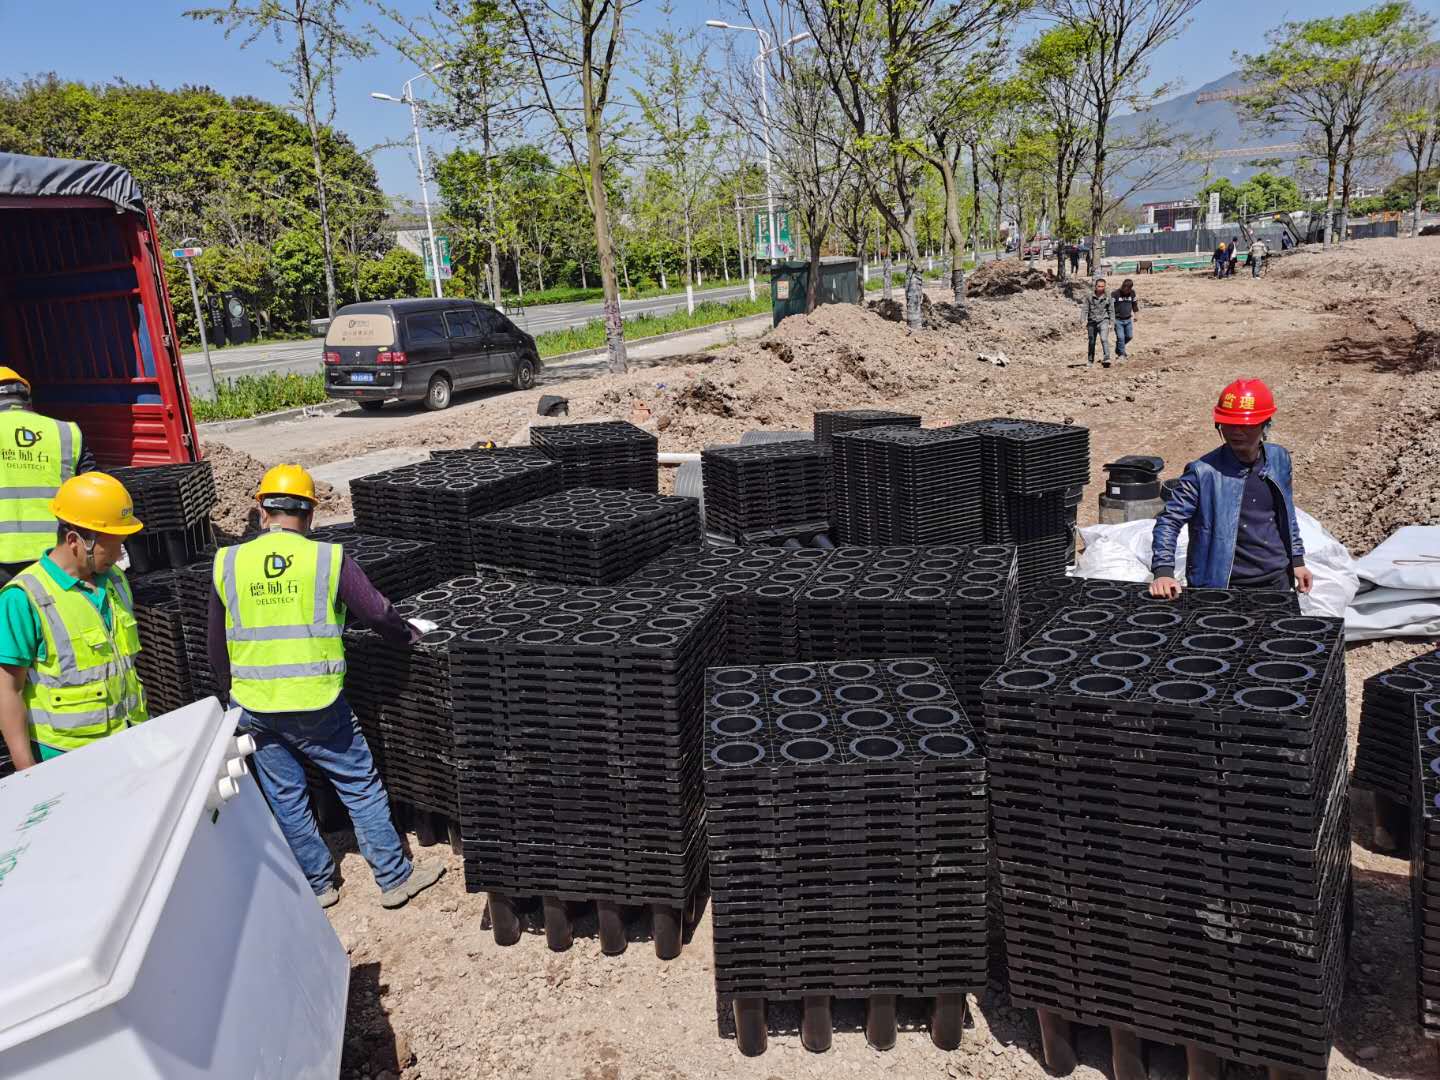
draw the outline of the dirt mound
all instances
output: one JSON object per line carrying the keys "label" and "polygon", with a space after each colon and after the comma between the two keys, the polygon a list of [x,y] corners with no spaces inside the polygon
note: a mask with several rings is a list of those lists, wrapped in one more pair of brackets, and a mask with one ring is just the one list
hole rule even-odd
{"label": "dirt mound", "polygon": [[966,280],[967,297],[1004,297],[1030,290],[1045,289],[1053,283],[1053,276],[1047,271],[1042,271],[1018,259],[1006,259],[983,263]]}
{"label": "dirt mound", "polygon": [[[204,459],[210,462],[214,474],[218,501],[210,516],[217,530],[229,539],[241,536],[253,525],[251,519],[256,507],[254,494],[268,466],[245,453],[216,442],[209,442],[204,449]],[[317,481],[316,488],[320,500],[316,516],[326,520],[334,520],[339,516],[348,516],[350,510],[348,497],[341,497],[331,485]]]}
{"label": "dirt mound", "polygon": [[[941,301],[932,301],[929,296],[922,296],[921,310],[922,314],[922,324],[925,329],[943,329],[948,325],[958,325],[967,322],[969,318],[969,311],[951,302]],[[869,302],[865,308],[888,321],[905,323],[905,313],[903,300],[883,299]]]}

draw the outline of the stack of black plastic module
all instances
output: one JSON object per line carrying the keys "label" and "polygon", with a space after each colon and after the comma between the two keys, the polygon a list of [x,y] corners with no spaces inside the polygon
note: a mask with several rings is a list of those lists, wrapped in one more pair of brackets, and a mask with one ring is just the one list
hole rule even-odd
{"label": "stack of black plastic module", "polygon": [[197,699],[219,694],[218,684],[208,657],[208,625],[210,596],[213,592],[213,568],[214,556],[213,552],[174,571],[175,594],[181,622],[185,653],[192,688]]}
{"label": "stack of black plastic module", "polygon": [[658,492],[658,438],[627,421],[603,422],[531,427],[531,445],[561,464],[561,489],[581,487],[612,489],[630,489],[652,493]]}
{"label": "stack of black plastic module", "polygon": [[1402,663],[1366,679],[1364,684],[1353,777],[1356,786],[1374,791],[1376,799],[1377,824],[1390,835],[1380,846],[1387,847],[1397,844],[1404,836],[1394,836],[1393,824],[1403,825],[1408,820],[1414,777],[1414,705],[1417,697],[1440,695],[1440,650]]}
{"label": "stack of black plastic module", "polygon": [[920,545],[980,543],[986,538],[982,498],[982,451],[979,433],[952,428],[876,427],[836,434],[830,443],[833,457],[834,519],[838,541],[849,544],[909,544]]}
{"label": "stack of black plastic module", "polygon": [[530,585],[485,610],[483,625],[460,633],[449,645],[466,888],[488,893],[496,941],[507,945],[518,939],[514,898],[541,895],[550,947],[563,950],[571,939],[568,901],[597,902],[602,950],[616,953],[626,947],[621,905],[648,904],[654,914],[656,953],[666,959],[679,954],[683,913],[696,891],[704,861],[702,782],[704,668],[723,660],[723,614],[714,600],[677,600],[666,590]]}
{"label": "stack of black plastic module", "polygon": [[739,1048],[748,1055],[765,1050],[765,1000],[804,999],[804,1043],[815,1052],[830,1044],[830,997],[869,999],[867,1036],[881,1050],[894,1045],[896,996],[935,997],[932,1036],[945,1049],[958,1045],[966,994],[983,990],[987,979],[986,879],[987,833],[985,764],[973,730],[934,658],[900,658],[716,669],[707,673],[705,780],[717,995],[734,1003]]}
{"label": "stack of black plastic module", "polygon": [[702,473],[707,531],[739,543],[762,543],[829,532],[832,507],[832,479],[829,453],[811,440],[719,447],[702,451]]}
{"label": "stack of black plastic module", "polygon": [[125,485],[134,502],[134,514],[145,526],[141,533],[127,539],[126,547],[135,574],[183,566],[214,544],[214,537],[209,515],[218,500],[211,463],[203,460],[193,463],[117,468],[110,472]]}
{"label": "stack of black plastic module", "polygon": [[316,542],[341,544],[345,555],[353,558],[380,593],[393,602],[408,597],[437,583],[441,576],[439,544],[425,541],[377,536],[363,533],[351,522],[315,528],[308,536]]}
{"label": "stack of black plastic module", "polygon": [[136,670],[144,687],[150,714],[158,715],[180,708],[197,700],[184,633],[184,619],[179,593],[179,575],[174,571],[159,571],[132,580],[134,608],[142,650],[136,657]]}
{"label": "stack of black plastic module", "polygon": [[679,545],[695,544],[700,538],[699,504],[693,499],[626,490],[574,488],[490,514],[479,522],[476,532],[477,562],[481,567],[548,581],[600,585],[618,582],[642,567],[648,560]]}
{"label": "stack of black plastic module", "polygon": [[881,409],[853,409],[849,410],[835,410],[815,412],[813,419],[813,436],[815,442],[825,448],[829,448],[833,436],[843,432],[880,427],[900,427],[917,428],[921,426],[921,417],[917,415]]}
{"label": "stack of black plastic module", "polygon": [[983,493],[986,541],[1016,544],[1022,590],[1064,572],[1072,550],[1078,496],[1073,489],[1089,482],[1089,432],[1087,428],[1020,419],[996,418],[958,425],[958,429],[978,433],[982,439]]}
{"label": "stack of black plastic module", "polygon": [[1053,1040],[1061,1017],[1110,1026],[1163,1042],[1192,1044],[1225,1059],[1285,1069],[1326,1070],[1343,981],[1349,857],[1343,623],[1276,612],[1265,594],[1194,589],[1175,604],[1147,598],[1063,609],[984,688],[991,803],[1012,999],[1040,1010]]}
{"label": "stack of black plastic module", "polygon": [[473,573],[477,561],[481,527],[478,520],[487,514],[562,490],[561,467],[542,453],[532,451],[525,454],[458,454],[445,456],[356,479],[350,485],[357,529],[364,534],[444,543],[434,552],[441,578]]}
{"label": "stack of black plastic module", "polygon": [[441,815],[458,826],[459,816],[449,651],[457,634],[484,625],[484,612],[521,586],[469,576],[449,580],[395,603],[400,616],[436,622],[438,628],[408,647],[388,644],[371,631],[354,627],[345,634],[347,669],[345,689],[392,798],[411,807]]}
{"label": "stack of black plastic module", "polygon": [[1440,691],[1412,696],[1412,727],[1419,745],[1412,768],[1413,795],[1410,800],[1412,817],[1411,880],[1416,952],[1417,1000],[1419,1019],[1426,1037],[1440,1040]]}
{"label": "stack of black plastic module", "polygon": [[1016,641],[1018,601],[1013,548],[1003,545],[968,546],[802,549],[707,546],[678,549],[658,559],[630,578],[629,584],[654,586],[724,597],[728,614],[730,663],[749,664],[836,660],[859,656],[935,655],[965,704],[979,715],[980,687],[1004,660]]}

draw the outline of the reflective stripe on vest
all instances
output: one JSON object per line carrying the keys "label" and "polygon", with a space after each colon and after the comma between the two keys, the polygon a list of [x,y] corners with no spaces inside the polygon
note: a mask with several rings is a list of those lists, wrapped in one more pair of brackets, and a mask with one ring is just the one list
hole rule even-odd
{"label": "reflective stripe on vest", "polygon": [[105,583],[112,624],[108,629],[101,614],[79,588],[65,590],[38,563],[21,572],[6,587],[22,590],[39,616],[46,648],[46,658],[36,661],[28,675],[23,695],[31,739],[57,749],[72,750],[147,719],[144,693],[133,661],[140,648],[127,582],[120,570],[111,570]]}
{"label": "reflective stripe on vest", "polygon": [[0,413],[0,449],[7,452],[0,456],[0,563],[25,563],[40,559],[52,546],[57,523],[49,505],[59,487],[77,472],[80,449],[79,429],[69,421],[58,421],[23,409],[13,408]]}
{"label": "reflective stripe on vest", "polygon": [[291,531],[273,530],[246,543],[222,549],[215,557],[212,581],[226,611],[226,645],[231,667],[231,696],[249,711],[264,713],[305,712],[326,708],[339,696],[346,669],[343,641],[344,611],[338,599],[342,546],[318,543]]}

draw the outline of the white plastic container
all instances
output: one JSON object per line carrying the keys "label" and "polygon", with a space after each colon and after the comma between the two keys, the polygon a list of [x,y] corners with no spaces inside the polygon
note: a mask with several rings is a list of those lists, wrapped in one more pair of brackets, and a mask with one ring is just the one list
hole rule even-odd
{"label": "white plastic container", "polygon": [[211,698],[0,781],[0,920],[5,942],[0,992],[0,1076],[30,1080],[241,1078],[328,1078],[339,1073],[349,971],[348,959],[244,765],[245,746],[234,737],[236,719]]}

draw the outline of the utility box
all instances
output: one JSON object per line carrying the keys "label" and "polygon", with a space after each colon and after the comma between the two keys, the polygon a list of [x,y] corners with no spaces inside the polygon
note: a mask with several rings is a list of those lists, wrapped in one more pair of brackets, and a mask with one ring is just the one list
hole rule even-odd
{"label": "utility box", "polygon": [[238,709],[227,714],[211,697],[0,781],[0,918],[9,929],[0,999],[0,1073],[10,1080],[195,1080],[228,1077],[334,1080],[339,1071],[349,975],[349,960],[245,766],[252,741],[235,739]]}
{"label": "utility box", "polygon": [[1159,475],[1164,467],[1163,458],[1151,455],[1128,455],[1102,466],[1107,475],[1104,487],[1099,496],[1099,519],[1102,524],[1116,524],[1131,521],[1152,519],[1164,509],[1164,501]]}
{"label": "utility box", "polygon": [[[778,262],[771,270],[771,292],[774,326],[789,315],[804,314],[810,269],[808,260]],[[860,303],[863,296],[858,259],[852,257],[832,256],[820,259],[820,281],[816,297],[816,305],[838,303]]]}

